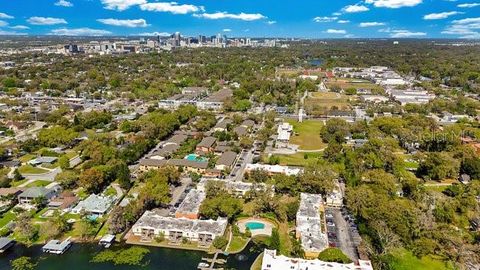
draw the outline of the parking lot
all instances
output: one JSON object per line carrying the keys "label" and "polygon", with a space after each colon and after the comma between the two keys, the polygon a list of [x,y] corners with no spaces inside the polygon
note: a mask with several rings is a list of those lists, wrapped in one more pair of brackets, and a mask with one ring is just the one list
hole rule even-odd
{"label": "parking lot", "polygon": [[327,225],[329,244],[332,247],[336,247],[342,250],[348,257],[354,261],[358,259],[357,247],[360,243],[361,239],[357,229],[357,226],[355,225],[353,216],[349,215],[345,209],[331,208],[327,208],[325,214]]}

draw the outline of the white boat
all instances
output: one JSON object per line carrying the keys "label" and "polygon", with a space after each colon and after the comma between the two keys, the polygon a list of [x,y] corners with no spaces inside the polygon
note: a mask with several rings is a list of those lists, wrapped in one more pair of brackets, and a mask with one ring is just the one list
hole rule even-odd
{"label": "white boat", "polygon": [[197,268],[199,269],[208,268],[209,266],[209,264],[207,263],[202,262],[200,263],[199,263]]}

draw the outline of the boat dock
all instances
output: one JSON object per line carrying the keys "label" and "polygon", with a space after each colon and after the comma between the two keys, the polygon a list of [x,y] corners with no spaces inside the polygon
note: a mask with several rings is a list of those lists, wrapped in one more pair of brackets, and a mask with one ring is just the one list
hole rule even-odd
{"label": "boat dock", "polygon": [[71,247],[72,243],[70,240],[70,237],[65,240],[61,242],[62,241],[56,240],[50,240],[47,244],[42,247],[42,251],[46,253],[56,254],[58,255],[62,254]]}
{"label": "boat dock", "polygon": [[[208,263],[202,262],[200,263],[198,267],[198,269],[203,270],[222,270],[225,268],[214,268],[215,266],[215,264],[220,265],[227,263],[225,259],[218,259],[219,252],[216,252],[213,258],[202,258],[202,261],[206,261]],[[208,268],[207,266],[208,264]]]}

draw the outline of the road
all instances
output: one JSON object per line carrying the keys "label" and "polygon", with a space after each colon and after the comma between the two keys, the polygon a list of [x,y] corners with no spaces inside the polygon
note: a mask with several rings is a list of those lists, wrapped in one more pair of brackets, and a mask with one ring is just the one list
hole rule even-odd
{"label": "road", "polygon": [[21,131],[16,134],[12,139],[12,137],[8,137],[1,140],[0,139],[0,144],[2,144],[14,139],[17,141],[23,141],[27,139],[42,128],[46,123],[45,122],[37,121],[35,123],[34,121],[34,126],[26,130]]}

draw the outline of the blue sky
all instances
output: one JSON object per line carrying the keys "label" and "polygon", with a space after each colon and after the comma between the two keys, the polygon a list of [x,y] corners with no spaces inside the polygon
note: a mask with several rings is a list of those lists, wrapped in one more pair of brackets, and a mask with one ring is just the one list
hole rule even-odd
{"label": "blue sky", "polygon": [[180,0],[173,2],[154,0],[0,0],[0,35],[25,34],[36,35],[40,34],[53,35],[112,35],[163,34],[177,32],[187,35],[195,36],[199,34],[211,35],[222,33],[234,37],[295,37],[318,38],[341,38],[345,37],[372,38],[390,37],[397,38],[480,38],[480,0],[363,0],[359,1],[341,0],[331,1],[325,0]]}

